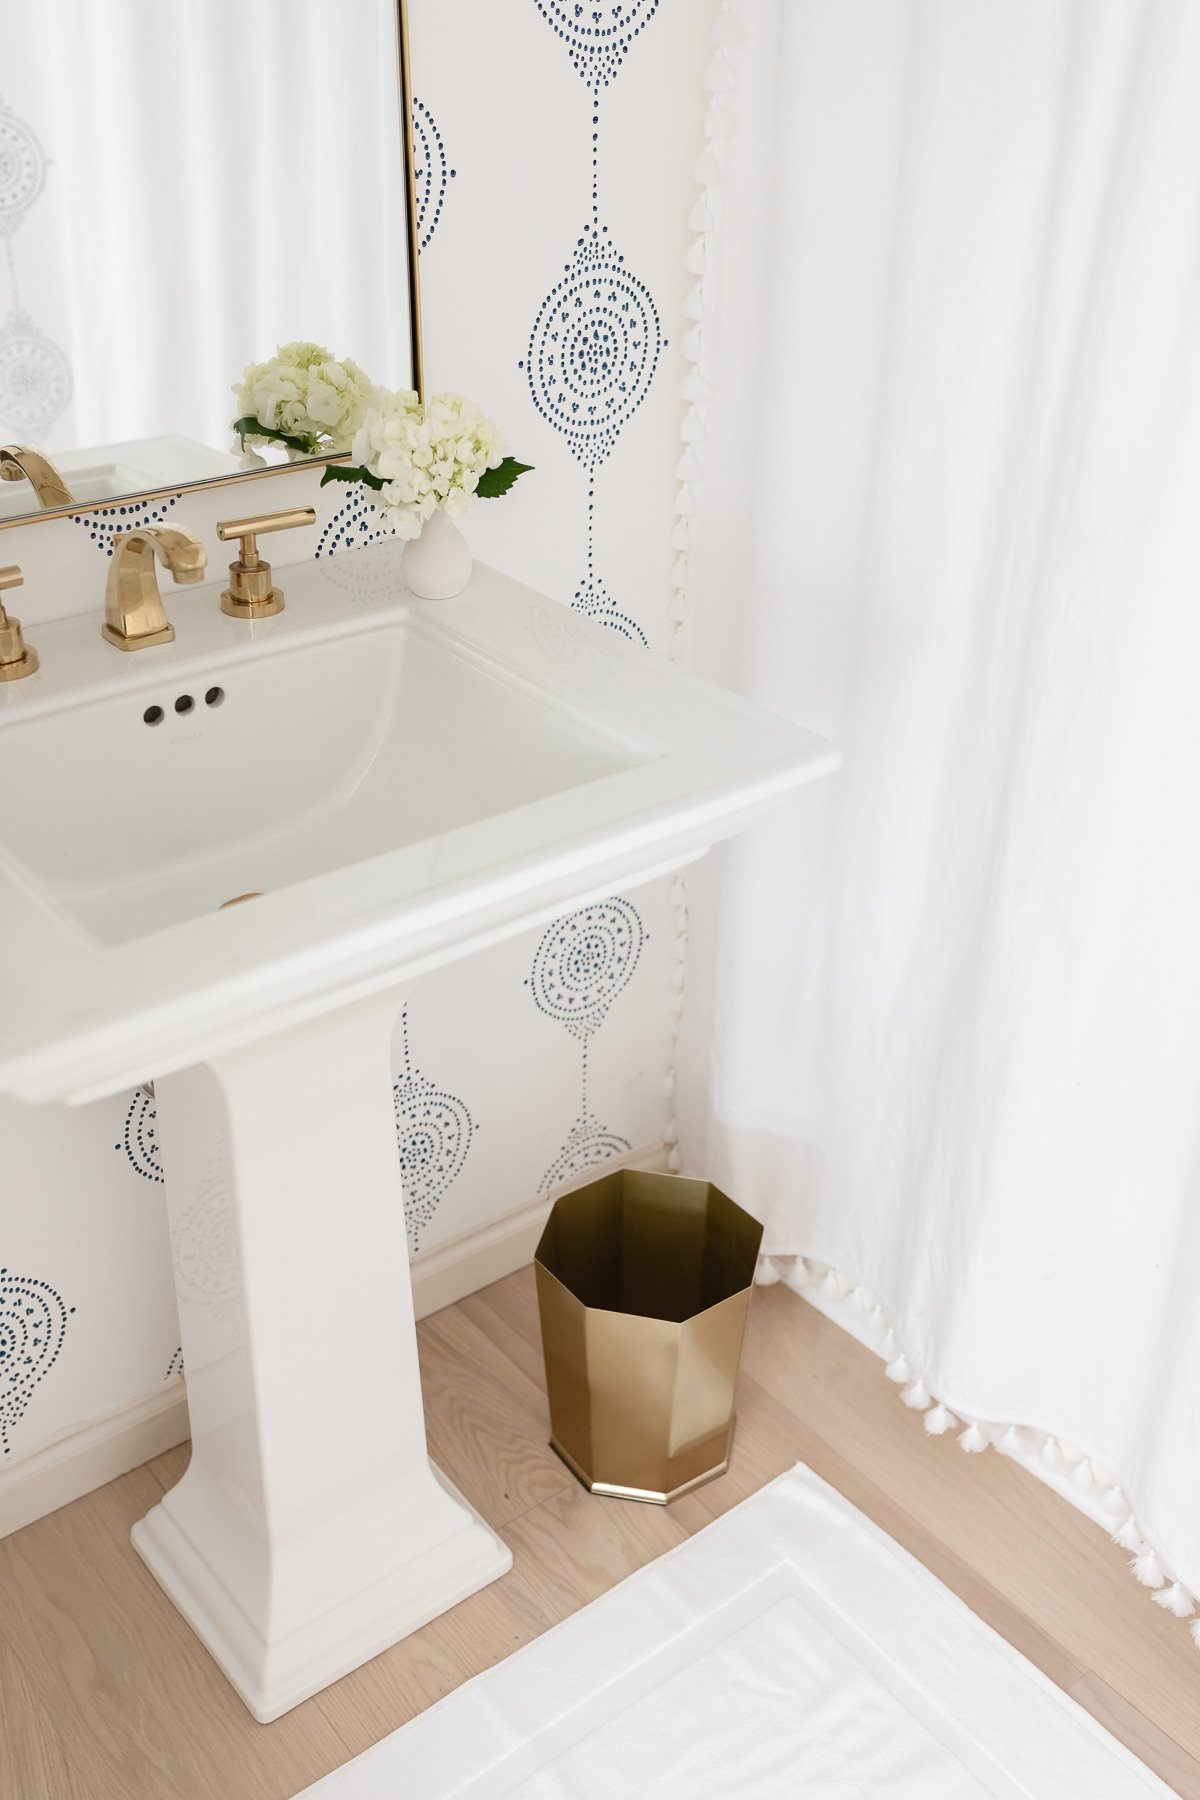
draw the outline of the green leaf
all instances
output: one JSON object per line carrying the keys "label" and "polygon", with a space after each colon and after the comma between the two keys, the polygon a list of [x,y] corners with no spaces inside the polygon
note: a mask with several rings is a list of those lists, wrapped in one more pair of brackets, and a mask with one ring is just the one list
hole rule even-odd
{"label": "green leaf", "polygon": [[318,447],[315,441],[299,437],[266,427],[252,414],[234,422],[232,429],[238,434],[240,445],[244,449],[246,436],[259,437],[272,442],[277,442],[306,456],[318,454]]}
{"label": "green leaf", "polygon": [[320,484],[321,488],[333,481],[361,483],[376,491],[382,490],[386,484],[383,480],[364,467],[332,463],[325,465]]}
{"label": "green leaf", "polygon": [[509,491],[521,474],[531,471],[534,465],[524,465],[511,456],[506,458],[496,467],[485,470],[478,483],[476,490],[477,495],[482,498],[500,497]]}

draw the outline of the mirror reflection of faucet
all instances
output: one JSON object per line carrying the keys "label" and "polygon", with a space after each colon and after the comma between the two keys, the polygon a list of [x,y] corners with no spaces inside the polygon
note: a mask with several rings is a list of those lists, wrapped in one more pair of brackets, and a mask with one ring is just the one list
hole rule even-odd
{"label": "mirror reflection of faucet", "polygon": [[0,448],[0,479],[11,481],[27,480],[33,487],[43,509],[74,505],[75,501],[60,472],[45,454],[21,444],[10,444]]}

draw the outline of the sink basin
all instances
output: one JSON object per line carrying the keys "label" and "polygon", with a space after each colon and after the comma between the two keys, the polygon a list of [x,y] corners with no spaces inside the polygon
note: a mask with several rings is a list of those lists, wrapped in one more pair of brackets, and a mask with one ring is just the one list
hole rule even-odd
{"label": "sink basin", "polygon": [[0,840],[28,880],[84,933],[100,943],[126,942],[213,911],[233,895],[276,890],[443,835],[637,766],[656,751],[577,717],[559,697],[538,692],[404,621],[392,619],[369,631],[290,647],[222,669],[220,682],[164,682],[161,673],[136,690],[11,724],[1,741],[22,774],[0,792]]}
{"label": "sink basin", "polygon": [[[188,1390],[193,1455],[184,1477],[134,1529],[134,1545],[258,1718],[271,1720],[509,1568],[509,1549],[434,1468],[427,1455],[395,1133],[390,1057],[393,1031],[410,988],[426,970],[591,899],[679,867],[838,760],[832,747],[485,568],[452,602],[411,601],[394,542],[287,570],[285,611],[251,626],[220,613],[217,587],[167,592],[175,642],[124,655],[100,638],[100,609],[35,630],[40,672],[0,688],[0,932],[7,947],[0,1026],[0,1090],[28,1101],[88,1101],[153,1077]],[[336,1317],[336,1354],[314,1321]]]}
{"label": "sink basin", "polygon": [[[0,1028],[0,1089],[30,1100],[89,1101],[260,1037],[281,1022],[324,1013],[346,993],[385,988],[594,894],[682,864],[797,785],[836,766],[834,748],[490,570],[478,569],[466,593],[452,602],[413,602],[402,586],[397,542],[288,570],[284,612],[251,626],[220,613],[217,587],[168,590],[176,642],[133,653],[118,653],[99,636],[100,609],[31,632],[42,661],[34,679],[0,685],[0,927],[24,954],[8,967]],[[254,906],[218,911],[226,899],[260,891]]]}

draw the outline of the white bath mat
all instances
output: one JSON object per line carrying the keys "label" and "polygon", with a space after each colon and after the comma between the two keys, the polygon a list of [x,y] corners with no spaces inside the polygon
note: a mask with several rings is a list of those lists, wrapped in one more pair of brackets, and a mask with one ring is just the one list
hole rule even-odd
{"label": "white bath mat", "polygon": [[305,1800],[615,1800],[784,1800],[1175,1800],[1170,1790],[911,1557],[826,1484],[801,1465],[523,1650],[468,1683],[363,1755],[306,1791]]}

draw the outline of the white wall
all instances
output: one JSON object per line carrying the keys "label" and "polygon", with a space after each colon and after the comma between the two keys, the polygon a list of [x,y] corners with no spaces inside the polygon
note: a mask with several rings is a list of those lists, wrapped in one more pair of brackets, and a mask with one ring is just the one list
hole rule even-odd
{"label": "white wall", "polygon": [[[626,54],[573,66],[574,6],[548,0],[411,0],[415,83],[441,209],[427,208],[422,266],[429,385],[463,388],[505,423],[514,452],[537,466],[502,503],[481,503],[467,522],[476,553],[570,604],[587,577],[589,484],[594,488],[594,573],[610,598],[608,624],[665,647],[680,423],[687,225],[704,117],[703,73],[714,9],[709,0],[633,0],[620,14],[636,28]],[[7,1309],[44,1308],[51,1327],[28,1401],[0,1359],[1,1470],[50,1441],[173,1380],[178,1330],[159,1174],[170,1153],[150,1136],[149,1109],[132,1094],[75,1111],[0,1102],[0,1139],[5,1145],[0,1242],[0,1350]],[[532,998],[531,969],[545,934],[536,931],[428,978],[413,997],[394,1049],[402,1144],[427,1222],[416,1221],[423,1252],[532,1200],[548,1173],[587,1158],[570,1140],[581,1113],[581,1046]],[[590,472],[548,417],[547,396],[523,368],[543,302],[561,280],[578,289],[577,241],[591,221],[594,132],[597,220],[609,227],[601,306],[619,327],[628,295],[665,342],[625,395],[603,460]],[[609,923],[645,937],[635,970],[589,1043],[587,1106],[592,1155],[656,1144],[668,1117],[663,1091],[670,1053],[671,918],[663,885],[622,897]],[[37,621],[102,603],[108,537],[129,520],[121,515],[14,528],[0,536],[0,560],[20,562],[27,574],[19,611],[35,641]],[[318,506],[318,550],[326,554],[347,526],[362,540],[376,528],[362,496],[293,470],[257,487],[254,504]],[[228,490],[186,495],[159,510],[201,533],[216,561],[215,520],[231,510]],[[421,1129],[431,1125],[451,1147],[449,1185],[421,1176]],[[336,1340],[339,1298],[314,1328]],[[307,550],[280,539],[279,564]],[[608,378],[596,367],[580,377],[602,391]],[[137,805],[138,769],[129,768],[129,804]],[[594,106],[588,79],[599,70],[601,102]]]}

